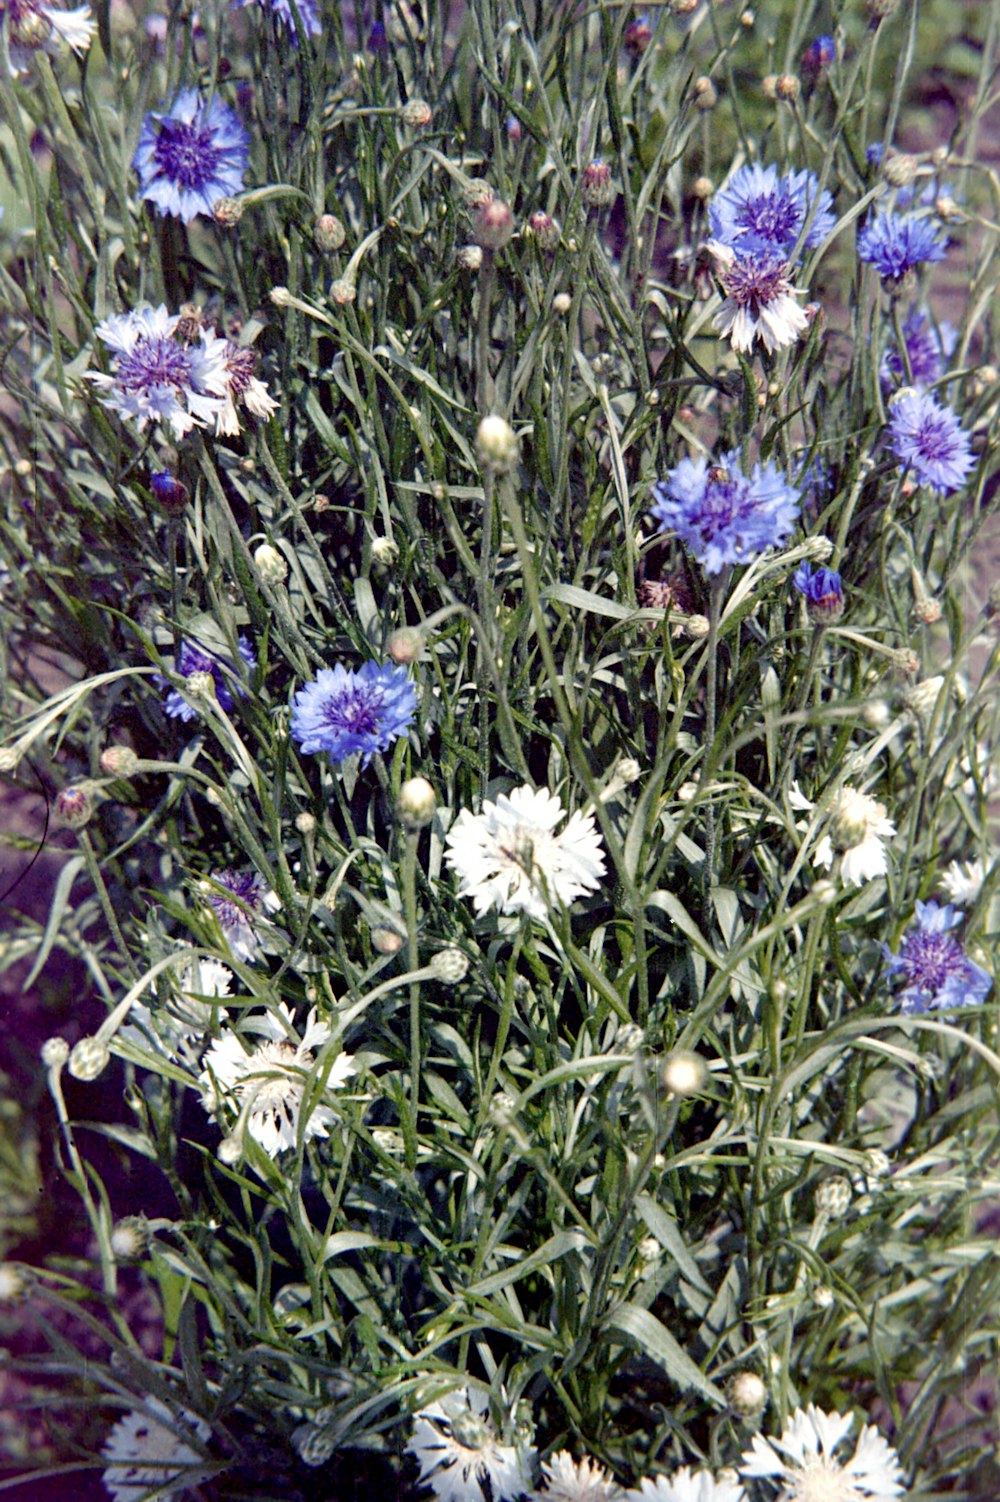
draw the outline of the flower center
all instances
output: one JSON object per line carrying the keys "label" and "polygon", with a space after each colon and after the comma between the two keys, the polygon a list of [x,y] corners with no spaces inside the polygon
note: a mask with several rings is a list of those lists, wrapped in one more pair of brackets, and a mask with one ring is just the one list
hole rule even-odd
{"label": "flower center", "polygon": [[307,1050],[301,1050],[286,1040],[269,1041],[259,1047],[248,1062],[247,1076],[240,1084],[240,1093],[253,1092],[253,1111],[262,1113],[287,1109],[290,1091],[300,1091],[305,1077],[313,1062],[313,1054]]}
{"label": "flower center", "polygon": [[165,118],[162,122],[153,155],[160,171],[184,189],[199,189],[214,176],[221,153],[214,144],[211,130],[200,130],[195,124]]}
{"label": "flower center", "polygon": [[188,352],[169,337],[153,336],[139,339],[130,353],[120,358],[116,372],[118,383],[125,391],[147,391],[152,387],[165,386],[183,389],[190,385],[191,363]]}
{"label": "flower center", "polygon": [[377,690],[352,688],[327,701],[322,710],[322,722],[333,731],[345,731],[360,735],[373,733],[378,729],[379,713],[382,707],[382,694]]}
{"label": "flower center", "polygon": [[947,425],[931,415],[921,423],[915,434],[915,444],[922,457],[929,461],[946,459],[952,455],[951,437]]}
{"label": "flower center", "polygon": [[944,987],[949,977],[962,971],[967,963],[964,951],[960,943],[948,933],[917,932],[905,936],[900,949],[900,958],[908,983],[936,992]]}
{"label": "flower center", "polygon": [[737,224],[760,238],[782,244],[793,242],[797,235],[800,221],[800,210],[795,200],[786,195],[772,192],[748,201],[739,213]]}
{"label": "flower center", "polygon": [[745,254],[736,256],[730,265],[719,270],[719,277],[727,294],[740,307],[750,307],[756,315],[761,306],[769,304],[788,291],[787,266],[785,262],[770,255]]}
{"label": "flower center", "polygon": [[731,526],[741,513],[744,489],[742,478],[734,476],[721,466],[714,466],[710,471],[702,500],[699,504],[695,524],[704,543],[709,543],[720,532]]}
{"label": "flower center", "polygon": [[488,1424],[471,1410],[467,1410],[451,1420],[451,1434],[456,1443],[467,1449],[480,1450],[490,1442],[492,1434]]}
{"label": "flower center", "polygon": [[794,1479],[794,1502],[860,1502],[861,1494],[839,1465],[819,1459],[806,1465]]}
{"label": "flower center", "polygon": [[6,9],[10,43],[34,49],[40,47],[47,41],[53,30],[52,24],[32,0],[11,0]]}
{"label": "flower center", "polygon": [[252,873],[214,872],[211,877],[215,883],[230,892],[237,901],[230,901],[216,893],[209,895],[209,901],[224,929],[241,925],[247,921],[248,910],[252,913],[260,909],[261,887],[257,877]]}
{"label": "flower center", "polygon": [[240,396],[248,389],[254,374],[255,358],[252,350],[241,348],[228,341],[225,359],[226,374],[231,393],[235,396]]}

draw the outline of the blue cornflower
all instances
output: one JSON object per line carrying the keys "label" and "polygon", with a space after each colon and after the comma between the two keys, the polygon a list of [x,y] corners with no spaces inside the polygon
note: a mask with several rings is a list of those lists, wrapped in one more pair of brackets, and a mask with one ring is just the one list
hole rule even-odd
{"label": "blue cornflower", "polygon": [[901,466],[912,468],[919,483],[943,493],[961,488],[975,465],[968,433],[961,427],[954,413],[928,393],[905,388],[891,401],[889,419],[890,445]]}
{"label": "blue cornflower", "polygon": [[248,963],[253,961],[260,944],[254,922],[280,907],[279,899],[266,885],[263,879],[252,870],[238,871],[230,868],[210,872],[210,882],[222,891],[209,891],[208,901],[218,920],[234,957]]}
{"label": "blue cornflower", "polygon": [[901,280],[909,270],[923,263],[941,261],[946,255],[946,241],[937,238],[941,225],[935,218],[885,212],[874,216],[859,233],[857,243],[858,256],[863,261],[873,264],[884,279],[895,281]]}
{"label": "blue cornflower", "polygon": [[834,38],[828,35],[822,35],[815,38],[804,51],[802,58],[802,67],[804,71],[817,76],[832,66],[836,59],[836,46]]}
{"label": "blue cornflower", "polygon": [[926,314],[913,309],[901,327],[909,364],[909,380],[898,345],[888,350],[882,361],[880,377],[884,387],[906,384],[919,387],[932,384],[940,378],[957,342],[957,331],[947,321],[935,326]]}
{"label": "blue cornflower", "polygon": [[821,193],[816,176],[807,170],[779,175],[777,167],[752,164],[739,168],[709,204],[709,219],[713,239],[740,252],[776,252],[786,259],[795,245],[804,222],[813,213],[812,221],[803,243],[806,248],[816,247],[830,234],[836,223],[831,193],[824,189]]}
{"label": "blue cornflower", "polygon": [[917,901],[916,905],[917,925],[903,936],[897,956],[883,946],[890,974],[903,976],[906,983],[899,995],[904,1013],[923,1012],[931,1008],[939,1009],[981,1005],[992,986],[992,978],[986,971],[968,958],[962,945],[951,932],[962,920],[964,914],[949,904],[942,907],[935,901],[924,903]]}
{"label": "blue cornflower", "polygon": [[[297,29],[289,0],[256,0],[260,8],[271,13],[275,18],[291,35],[292,44],[297,46]],[[322,29],[317,0],[295,0],[295,8],[307,34],[316,37],[322,33]],[[234,0],[234,8],[244,8],[254,0]]]}
{"label": "blue cornflower", "polygon": [[[197,673],[211,673],[215,687],[215,697],[221,709],[228,714],[234,708],[234,694],[242,699],[247,693],[236,667],[224,656],[213,652],[199,641],[183,641],[180,646],[174,671],[177,675],[186,679]],[[186,722],[195,718],[198,711],[177,689],[171,689],[164,699],[164,709],[168,715]],[[256,657],[249,639],[242,634],[238,640],[239,656],[250,670],[256,668]],[[156,674],[156,681],[162,686],[167,687],[167,680]]]}
{"label": "blue cornflower", "polygon": [[739,468],[740,452],[734,448],[711,467],[705,458],[683,460],[654,486],[653,515],[663,530],[674,530],[709,574],[716,574],[727,564],[747,562],[769,547],[782,542],[797,522],[800,509],[800,494],[786,483],[774,463],[756,464],[749,479]]}
{"label": "blue cornflower", "polygon": [[806,600],[807,612],[811,620],[825,624],[835,622],[843,614],[844,602],[843,586],[839,572],[823,567],[813,570],[809,563],[803,563],[794,573],[792,582]]}
{"label": "blue cornflower", "polygon": [[880,165],[884,154],[884,145],[880,142],[875,142],[866,147],[866,159],[869,165],[878,167]]}
{"label": "blue cornflower", "polygon": [[226,345],[202,328],[197,342],[183,343],[175,337],[180,320],[179,315],[170,315],[164,305],[109,316],[94,329],[111,357],[112,374],[88,370],[85,376],[103,392],[103,404],[142,430],[148,422],[169,424],[176,438],[182,437],[194,426],[216,421],[227,393]]}
{"label": "blue cornflower", "polygon": [[417,693],[403,666],[388,664],[382,667],[369,660],[357,672],[340,666],[320,670],[315,680],[295,694],[289,730],[305,754],[327,752],[336,764],[355,754],[360,754],[364,767],[375,752],[382,752],[409,729],[417,708]]}
{"label": "blue cornflower", "polygon": [[199,214],[209,215],[220,199],[237,195],[242,189],[249,156],[249,135],[234,112],[217,97],[206,103],[194,88],[180,91],[166,112],[147,112],[132,165],[139,177],[142,198],[156,205],[161,213],[180,217],[187,224]]}

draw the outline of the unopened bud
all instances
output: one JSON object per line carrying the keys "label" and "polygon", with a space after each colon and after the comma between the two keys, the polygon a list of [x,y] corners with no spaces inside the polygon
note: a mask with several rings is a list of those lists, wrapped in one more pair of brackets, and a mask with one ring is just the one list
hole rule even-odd
{"label": "unopened bud", "polygon": [[399,547],[391,538],[380,536],[372,540],[371,551],[372,560],[383,566],[389,566],[397,561],[399,554]]}
{"label": "unopened bud", "polygon": [[189,674],[185,679],[185,693],[193,698],[216,699],[216,684],[214,676],[211,672],[199,671]]}
{"label": "unopened bud", "polygon": [[295,826],[298,832],[306,838],[309,838],[314,835],[316,827],[316,819],[310,812],[304,811],[297,815],[295,819]]}
{"label": "unopened bud", "polygon": [[27,1281],[21,1268],[12,1263],[2,1262],[0,1266],[0,1303],[12,1302],[20,1297],[25,1291],[27,1287]]}
{"label": "unopened bud", "polygon": [[396,804],[397,816],[403,825],[412,830],[423,828],[433,820],[437,806],[436,794],[430,782],[425,778],[418,776],[407,780],[401,786]]}
{"label": "unopened bud", "polygon": [[102,1073],[110,1059],[109,1049],[95,1036],[90,1036],[82,1039],[77,1043],[70,1054],[68,1066],[69,1072],[76,1079],[85,1082],[93,1081]]}
{"label": "unopened bud", "polygon": [[479,205],[476,211],[474,223],[474,238],[477,245],[485,250],[495,251],[504,247],[511,239],[514,229],[514,216],[509,206],[500,200],[495,199]]}
{"label": "unopened bud", "polygon": [[110,1249],[117,1260],[125,1262],[139,1262],[145,1257],[148,1251],[151,1239],[148,1223],[144,1216],[127,1216],[118,1221],[112,1230],[110,1238]]}
{"label": "unopened bud", "polygon": [[668,1093],[681,1097],[688,1097],[696,1094],[703,1090],[708,1077],[708,1071],[703,1059],[695,1053],[683,1050],[677,1050],[667,1056],[662,1065],[661,1076],[664,1086]]}
{"label": "unopened bud", "polygon": [[851,1188],[848,1178],[841,1176],[835,1176],[824,1181],[817,1188],[814,1201],[816,1214],[825,1216],[831,1219],[840,1219],[849,1207],[851,1199]]}
{"label": "unopened bud", "polygon": [[801,84],[798,76],[789,73],[779,74],[774,85],[777,98],[788,102],[797,101],[801,92]]}
{"label": "unopened bud", "polygon": [[423,654],[426,639],[418,629],[411,627],[404,627],[395,631],[390,635],[387,645],[387,652],[392,661],[402,666],[418,661]]}
{"label": "unopened bud", "polygon": [[280,553],[271,545],[264,543],[259,546],[254,553],[254,562],[266,584],[277,585],[283,583],[288,576],[288,565]]}
{"label": "unopened bud", "polygon": [[133,775],[138,765],[139,759],[136,753],[129,747],[122,745],[113,745],[105,749],[101,754],[99,764],[102,771],[109,776],[127,778]]}
{"label": "unopened bud", "polygon": [[694,181],[692,185],[692,193],[694,197],[702,201],[706,201],[714,195],[715,189],[712,180],[706,176],[699,176]]}
{"label": "unopened bud", "polygon": [[480,421],[477,431],[477,453],[482,467],[499,471],[508,471],[514,468],[518,459],[518,443],[515,433],[507,421],[498,415],[489,415]]}
{"label": "unopened bud", "polygon": [[954,198],[950,195],[944,194],[935,201],[935,212],[939,218],[945,221],[953,220],[962,216],[962,211]]}
{"label": "unopened bud", "polygon": [[585,168],[582,176],[581,195],[583,203],[589,208],[598,209],[606,207],[613,201],[615,194],[610,167],[602,159],[594,159]]}
{"label": "unopened bud", "polygon": [[616,768],[617,774],[627,786],[639,778],[641,774],[641,765],[634,757],[622,757],[619,761]]}
{"label": "unopened bud", "polygon": [[483,251],[479,245],[467,245],[460,248],[456,253],[456,261],[462,269],[469,271],[480,271],[483,260]]}
{"label": "unopened bud", "polygon": [[89,790],[79,784],[61,789],[55,801],[55,814],[58,820],[67,827],[73,829],[82,829],[90,820],[93,813],[93,803]]}
{"label": "unopened bud", "polygon": [[216,224],[223,228],[232,228],[239,224],[244,212],[243,204],[237,199],[230,197],[224,197],[216,200],[212,208],[212,215]]}
{"label": "unopened bud", "polygon": [[542,211],[537,211],[530,216],[525,229],[543,251],[553,251],[558,244],[559,238],[559,227],[549,214]]}
{"label": "unopened bud", "polygon": [[149,485],[152,493],[161,510],[169,517],[177,517],[183,514],[189,499],[189,492],[186,486],[168,471],[160,471],[150,475]]}
{"label": "unopened bud", "polygon": [[572,299],[569,293],[561,292],[554,295],[552,304],[553,310],[558,316],[565,316],[570,310],[572,306]]}
{"label": "unopened bud", "polygon": [[918,168],[918,161],[912,156],[904,153],[890,152],[885,159],[883,166],[883,174],[889,184],[895,187],[903,187],[911,185],[916,179]]}
{"label": "unopened bud", "polygon": [[243,1155],[243,1149],[241,1140],[233,1135],[222,1139],[217,1147],[216,1154],[219,1162],[226,1166],[233,1166],[239,1162]]}
{"label": "unopened bud", "polygon": [[454,985],[460,983],[468,973],[469,961],[466,955],[456,948],[449,947],[438,951],[431,959],[428,966],[435,978],[447,985]]}
{"label": "unopened bud", "polygon": [[407,103],[403,108],[401,113],[403,121],[411,127],[422,128],[430,124],[433,117],[433,112],[429,103],[423,99],[414,99]]}
{"label": "unopened bud", "polygon": [[346,229],[341,220],[333,214],[326,213],[319,216],[314,224],[313,233],[314,242],[319,250],[324,254],[328,254],[338,251],[346,241]]}
{"label": "unopened bud", "polygon": [[750,1371],[744,1371],[733,1376],[727,1385],[726,1392],[730,1407],[740,1418],[752,1418],[758,1416],[767,1404],[767,1388],[759,1375]]}
{"label": "unopened bud", "polygon": [[492,202],[495,197],[495,192],[491,185],[483,179],[470,179],[466,181],[463,193],[464,202],[468,208],[475,209],[486,203]]}
{"label": "unopened bud", "polygon": [[330,287],[330,298],[337,306],[345,306],[353,303],[356,299],[356,285],[353,279],[347,276],[334,280]]}
{"label": "unopened bud", "polygon": [[717,91],[711,78],[705,74],[695,79],[692,89],[695,104],[698,109],[708,111],[714,108],[718,99]]}
{"label": "unopened bud", "polygon": [[778,75],[772,74],[764,76],[761,82],[761,90],[765,97],[771,100],[777,100],[777,89]]}
{"label": "unopened bud", "polygon": [[710,623],[708,618],[701,614],[691,614],[684,625],[688,635],[695,640],[704,639],[710,632]]}
{"label": "unopened bud", "polygon": [[288,288],[283,286],[275,286],[270,291],[269,298],[273,305],[281,309],[289,307],[291,302],[291,294]]}
{"label": "unopened bud", "polygon": [[877,21],[891,17],[895,14],[899,6],[900,0],[866,0],[867,9],[872,20]]}
{"label": "unopened bud", "polygon": [[70,1055],[70,1049],[66,1039],[54,1035],[43,1044],[40,1053],[43,1064],[48,1068],[54,1069],[61,1068],[67,1061]]}
{"label": "unopened bud", "polygon": [[371,930],[371,943],[377,953],[388,956],[398,953],[402,947],[404,941],[402,936],[396,931],[383,927],[377,927]]}

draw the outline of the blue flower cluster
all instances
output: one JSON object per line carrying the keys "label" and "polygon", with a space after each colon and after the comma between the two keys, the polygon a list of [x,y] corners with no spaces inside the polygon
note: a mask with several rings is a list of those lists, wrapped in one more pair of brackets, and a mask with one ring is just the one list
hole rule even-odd
{"label": "blue flower cluster", "polygon": [[349,670],[338,664],[332,669],[322,669],[315,680],[295,694],[289,731],[304,753],[328,753],[332,762],[339,763],[358,753],[364,767],[376,752],[382,752],[409,729],[417,708],[416,690],[404,667],[366,662],[359,671]]}
{"label": "blue flower cluster", "polygon": [[705,458],[682,460],[654,489],[653,515],[663,530],[674,530],[709,574],[718,574],[726,565],[747,563],[767,548],[783,542],[797,522],[800,511],[800,493],[788,484],[774,463],[756,464],[748,478],[741,470],[739,450],[731,450],[710,466]]}

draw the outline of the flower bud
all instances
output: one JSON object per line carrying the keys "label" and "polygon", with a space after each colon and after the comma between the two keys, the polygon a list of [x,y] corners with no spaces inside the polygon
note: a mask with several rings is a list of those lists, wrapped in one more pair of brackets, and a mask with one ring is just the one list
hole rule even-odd
{"label": "flower bud", "polygon": [[627,786],[638,779],[641,774],[641,765],[634,757],[621,757],[617,765],[617,774]]}
{"label": "flower bud", "polygon": [[661,1076],[664,1086],[668,1093],[681,1097],[687,1097],[700,1093],[704,1088],[708,1078],[707,1068],[702,1058],[693,1052],[677,1049],[665,1058],[661,1067]]}
{"label": "flower bud", "polygon": [[896,188],[909,186],[916,180],[918,169],[918,162],[912,155],[896,152],[890,152],[885,159],[883,165],[883,174],[888,183]]}
{"label": "flower bud", "polygon": [[0,1303],[12,1302],[20,1297],[25,1291],[27,1287],[27,1282],[23,1271],[18,1265],[6,1262],[0,1262]]}
{"label": "flower bud", "polygon": [[944,221],[953,220],[962,217],[962,210],[952,195],[944,194],[936,199],[934,209],[938,217]]}
{"label": "flower bud", "polygon": [[145,1216],[126,1216],[118,1221],[112,1230],[110,1238],[110,1249],[116,1259],[123,1262],[138,1262],[143,1260],[149,1249],[151,1238],[148,1223]]}
{"label": "flower bud", "polygon": [[4,747],[0,749],[0,774],[8,774],[13,772],[16,768],[20,759],[18,752],[14,747]]}
{"label": "flower bud", "polygon": [[900,0],[866,0],[866,6],[869,14],[873,21],[879,21],[890,17],[895,14],[899,6]]}
{"label": "flower bud", "polygon": [[214,700],[216,696],[216,684],[214,676],[211,672],[199,671],[187,675],[185,682],[185,693],[193,698],[201,698]]}
{"label": "flower bud", "polygon": [[61,1068],[69,1058],[70,1050],[68,1043],[63,1037],[53,1036],[43,1044],[40,1053],[43,1064],[48,1068],[53,1069]]}
{"label": "flower bud", "polygon": [[605,208],[613,201],[615,194],[610,167],[601,159],[593,159],[583,171],[581,186],[581,197],[584,204],[591,209]]}
{"label": "flower bud", "polygon": [[275,286],[270,291],[269,298],[273,305],[281,309],[289,307],[291,302],[291,294],[288,288],[283,286]]}
{"label": "flower bud", "polygon": [[120,745],[113,745],[106,748],[101,754],[99,764],[102,771],[109,776],[127,778],[133,776],[138,765],[139,759],[135,752],[128,746]]}
{"label": "flower bud", "polygon": [[572,299],[569,293],[561,292],[554,295],[552,304],[553,310],[558,316],[564,316],[569,313],[572,306]]}
{"label": "flower bud", "polygon": [[418,98],[410,101],[402,108],[401,115],[404,123],[412,127],[419,128],[425,127],[431,123],[433,116],[433,112],[430,105],[426,100]]}
{"label": "flower bud", "polygon": [[483,257],[483,251],[479,245],[467,245],[460,248],[456,254],[456,261],[462,269],[470,271],[479,271],[482,265]]}
{"label": "flower bud", "polygon": [[433,820],[437,806],[436,794],[430,782],[425,778],[418,776],[407,780],[401,786],[396,804],[396,813],[401,823],[410,830],[417,830],[424,827]]}
{"label": "flower bud", "polygon": [[402,936],[393,930],[385,927],[376,927],[371,930],[371,943],[377,953],[388,956],[398,953],[402,947],[404,941]]}
{"label": "flower bud", "polygon": [[288,574],[288,565],[280,553],[271,545],[263,543],[254,551],[254,562],[266,584],[277,585],[284,582]]}
{"label": "flower bud", "polygon": [[692,91],[695,105],[699,110],[708,111],[714,108],[718,100],[718,94],[712,79],[706,75],[701,75],[693,82]]}
{"label": "flower bud", "polygon": [[742,1418],[753,1418],[762,1413],[768,1399],[766,1386],[760,1376],[750,1370],[734,1374],[727,1385],[726,1392],[731,1410]]}
{"label": "flower bud", "polygon": [[150,475],[149,486],[155,500],[164,514],[170,517],[177,517],[183,514],[189,499],[189,492],[186,486],[168,471],[164,470]]}
{"label": "flower bud", "polygon": [[506,119],[505,128],[508,139],[515,145],[521,141],[523,136],[523,128],[520,120],[514,114],[509,114]]}
{"label": "flower bud", "polygon": [[221,1140],[216,1150],[217,1159],[225,1166],[235,1166],[243,1156],[243,1149],[241,1140],[235,1136],[228,1136]]}
{"label": "flower bud", "polygon": [[778,75],[772,74],[764,76],[761,81],[761,90],[765,97],[772,101],[777,99],[777,87]]}
{"label": "flower bud", "polygon": [[70,1054],[68,1068],[70,1073],[74,1078],[84,1082],[91,1082],[100,1075],[110,1060],[109,1050],[97,1036],[83,1037],[75,1046]]}
{"label": "flower bud", "polygon": [[526,228],[527,232],[530,236],[543,251],[553,251],[558,244],[560,232],[557,224],[548,213],[541,211],[536,211],[529,217]]}
{"label": "flower bud", "polygon": [[629,52],[639,58],[648,48],[652,39],[652,28],[650,18],[646,12],[632,17],[626,26],[623,36],[624,43]]}
{"label": "flower bud", "polygon": [[774,85],[777,98],[788,102],[797,101],[801,92],[800,80],[795,75],[789,73],[779,74]]}
{"label": "flower bud", "polygon": [[708,618],[701,614],[691,614],[685,623],[687,634],[694,640],[704,639],[710,632],[710,623]]}
{"label": "flower bud", "polygon": [[713,182],[708,176],[699,176],[694,181],[692,185],[692,192],[693,196],[701,201],[705,201],[709,199],[714,195],[715,189]]}
{"label": "flower bud", "polygon": [[468,973],[469,961],[466,955],[457,948],[450,947],[438,951],[431,959],[428,966],[435,978],[447,985],[459,984]]}
{"label": "flower bud", "polygon": [[470,209],[475,209],[483,204],[492,202],[496,195],[491,185],[483,179],[467,179],[463,191],[464,204]]}
{"label": "flower bud", "polygon": [[407,665],[420,660],[423,655],[426,643],[422,631],[413,627],[402,627],[393,632],[388,639],[387,652],[392,661],[400,665]]}
{"label": "flower bud", "polygon": [[340,249],[346,241],[346,229],[343,223],[336,215],[325,213],[317,218],[313,227],[313,239],[318,250],[324,254],[330,254]]}
{"label": "flower bud", "polygon": [[55,800],[55,815],[62,824],[72,829],[82,829],[90,820],[93,813],[93,802],[88,788],[81,785],[74,785],[62,789]]}
{"label": "flower bud", "polygon": [[825,1216],[831,1219],[840,1219],[848,1209],[851,1199],[851,1188],[848,1178],[839,1175],[824,1180],[818,1187],[815,1194],[814,1205],[816,1214]]}
{"label": "flower bud", "polygon": [[812,1295],[813,1301],[818,1309],[825,1310],[831,1308],[835,1301],[835,1297],[829,1286],[822,1284],[817,1284],[812,1291]]}
{"label": "flower bud", "polygon": [[356,285],[353,278],[345,276],[334,280],[330,288],[330,298],[337,306],[345,306],[353,303],[356,299]]}
{"label": "flower bud", "polygon": [[389,566],[396,562],[399,556],[399,547],[392,539],[381,535],[372,541],[371,550],[372,559],[377,563],[383,566]]}
{"label": "flower bud", "polygon": [[514,431],[506,420],[495,414],[482,418],[477,429],[477,452],[482,468],[505,472],[514,469],[518,459],[518,442]]}
{"label": "flower bud", "polygon": [[477,245],[485,250],[495,251],[504,247],[511,239],[514,229],[514,216],[508,205],[500,200],[494,199],[479,205],[476,211],[474,225],[474,238]]}
{"label": "flower bud", "polygon": [[243,204],[237,199],[230,197],[224,197],[217,200],[212,207],[212,215],[216,224],[223,228],[232,228],[239,224],[244,212]]}
{"label": "flower bud", "polygon": [[304,811],[297,815],[295,819],[295,828],[303,837],[308,838],[314,835],[316,827],[316,819],[310,812]]}

